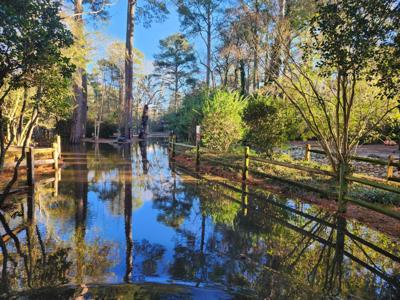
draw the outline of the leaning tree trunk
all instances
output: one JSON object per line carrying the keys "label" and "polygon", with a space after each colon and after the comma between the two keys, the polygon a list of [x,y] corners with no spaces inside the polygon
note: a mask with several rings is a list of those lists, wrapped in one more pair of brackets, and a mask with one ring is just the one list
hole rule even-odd
{"label": "leaning tree trunk", "polygon": [[142,115],[141,125],[140,129],[139,136],[140,139],[144,139],[146,138],[148,133],[147,131],[148,119],[149,119],[148,112],[149,108],[147,104],[143,106],[144,107]]}
{"label": "leaning tree trunk", "polygon": [[127,20],[126,43],[125,66],[125,92],[124,115],[124,136],[130,140],[132,136],[132,128],[133,120],[132,115],[132,111],[133,91],[132,93],[133,85],[133,49],[134,27],[134,17],[137,0],[128,0]]}
{"label": "leaning tree trunk", "polygon": [[[74,81],[74,87],[73,87],[76,106],[73,113],[72,120],[70,138],[70,142],[74,144],[79,143],[86,133],[87,111],[87,77],[86,72],[82,67],[77,68],[77,72]],[[83,30],[83,20],[82,15],[83,11],[82,0],[75,0],[75,8],[74,10],[76,15],[75,19],[79,24],[80,29]]]}

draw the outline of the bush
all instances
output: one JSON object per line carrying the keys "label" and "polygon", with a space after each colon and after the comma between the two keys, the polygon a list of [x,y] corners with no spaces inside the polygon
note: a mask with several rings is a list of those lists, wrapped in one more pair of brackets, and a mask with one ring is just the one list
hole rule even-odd
{"label": "bush", "polygon": [[208,148],[219,151],[227,151],[232,144],[236,143],[242,139],[244,131],[244,125],[242,121],[242,114],[245,102],[238,92],[230,92],[219,90],[214,93],[205,103],[203,109],[202,132],[202,143]]}
{"label": "bush", "polygon": [[260,94],[250,96],[243,114],[243,119],[246,124],[247,129],[245,137],[246,143],[252,148],[257,151],[271,155],[275,147],[280,147],[285,144],[288,140],[307,138],[306,126],[298,117],[298,115],[291,106],[284,102],[281,98],[269,96],[264,96]]}
{"label": "bush", "polygon": [[[114,133],[118,132],[118,124],[108,121],[103,121],[105,122],[101,123],[100,130],[100,138],[112,138]],[[86,128],[86,137],[94,137],[94,123],[92,120],[88,120]]]}
{"label": "bush", "polygon": [[203,107],[209,96],[206,89],[202,89],[200,90],[196,90],[192,93],[184,97],[181,105],[177,112],[171,112],[164,117],[168,125],[169,130],[173,130],[180,140],[181,139],[189,141],[194,142],[195,138],[195,126],[201,124],[203,117]]}
{"label": "bush", "polygon": [[259,95],[255,95],[250,98],[244,111],[243,118],[248,128],[246,135],[246,140],[247,144],[257,151],[266,153],[271,156],[274,147],[280,146],[287,141],[288,138],[286,133],[284,117],[280,106],[274,98],[270,97],[266,97]]}

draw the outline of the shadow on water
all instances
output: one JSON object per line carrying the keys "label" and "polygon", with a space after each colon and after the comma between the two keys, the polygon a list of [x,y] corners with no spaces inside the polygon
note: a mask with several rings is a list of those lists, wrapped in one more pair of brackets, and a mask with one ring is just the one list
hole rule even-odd
{"label": "shadow on water", "polygon": [[198,174],[177,165],[169,160],[166,147],[159,139],[128,146],[89,145],[72,148],[64,156],[65,165],[58,180],[44,184],[39,184],[26,196],[13,196],[14,206],[0,212],[1,283],[1,297],[31,298],[44,299],[58,295],[62,298],[111,298],[135,295],[139,297],[183,299],[201,297],[208,299],[253,298],[283,299],[334,298],[400,299],[400,252],[398,239],[305,203],[229,183],[207,181]]}

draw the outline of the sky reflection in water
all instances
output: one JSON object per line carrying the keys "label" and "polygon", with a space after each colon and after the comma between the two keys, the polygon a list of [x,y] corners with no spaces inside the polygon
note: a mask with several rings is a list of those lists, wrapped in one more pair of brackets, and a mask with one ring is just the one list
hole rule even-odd
{"label": "sky reflection in water", "polygon": [[[338,217],[313,206],[267,193],[262,197],[249,196],[246,200],[238,190],[197,178],[192,172],[170,163],[165,145],[159,140],[151,140],[146,144],[134,144],[132,148],[103,145],[96,147],[89,145],[71,149],[64,155],[65,163],[58,186],[58,195],[54,195],[54,184],[38,185],[33,196],[35,200],[35,214],[32,219],[28,218],[27,196],[16,198],[14,207],[1,213],[2,251],[2,293],[72,284],[142,282],[173,283],[215,290],[214,297],[218,296],[217,288],[227,294],[259,298],[301,298],[333,296],[356,296],[373,299],[400,299],[400,258],[399,240],[368,228],[361,224]],[[248,202],[247,208],[242,205],[243,201]]]}

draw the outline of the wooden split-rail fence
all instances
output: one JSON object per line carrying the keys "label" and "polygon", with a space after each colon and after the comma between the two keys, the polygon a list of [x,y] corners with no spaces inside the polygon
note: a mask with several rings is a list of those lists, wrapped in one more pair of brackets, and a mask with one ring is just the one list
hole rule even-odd
{"label": "wooden split-rail fence", "polygon": [[[347,192],[349,183],[352,182],[393,193],[399,196],[399,204],[400,202],[400,188],[395,182],[391,183],[391,181],[396,181],[393,177],[393,167],[400,167],[400,162],[396,162],[393,157],[389,157],[387,162],[382,160],[356,156],[351,157],[352,160],[367,162],[387,166],[387,181],[383,182],[376,178],[371,179],[357,175],[347,175],[343,166],[340,169],[339,175],[331,171],[319,169],[292,163],[263,158],[250,154],[250,147],[244,147],[243,155],[228,153],[215,152],[197,145],[192,145],[176,142],[176,135],[169,136],[169,152],[173,160],[176,155],[178,147],[193,151],[195,151],[196,170],[200,165],[201,160],[205,160],[220,165],[241,170],[243,183],[249,179],[249,172],[260,178],[276,180],[301,188],[316,192],[324,196],[337,198],[340,211],[345,211],[346,203],[349,202],[372,210],[394,218],[400,220],[400,213],[389,208],[359,199],[348,196]],[[250,166],[251,162],[261,164],[265,164],[274,165],[320,175],[336,178],[338,182],[338,192],[333,193],[316,186],[260,171]],[[213,159],[201,155],[206,153],[211,154],[220,154],[236,160],[240,159],[243,161],[242,165],[237,165],[220,157]],[[305,150],[305,160],[310,162],[311,158],[310,153],[326,154],[322,150],[312,149],[310,145],[306,145]]]}
{"label": "wooden split-rail fence", "polygon": [[[391,181],[400,182],[400,180],[398,177],[394,177],[394,167],[400,168],[400,160],[396,159],[394,155],[389,155],[387,160],[372,158],[369,157],[355,156],[354,155],[349,157],[352,161],[363,162],[375,165],[386,167],[386,180]],[[326,155],[325,151],[318,149],[313,149],[309,143],[305,147],[305,155],[304,159],[309,162],[311,161],[311,153],[319,154],[324,156]]]}
{"label": "wooden split-rail fence", "polygon": [[[59,166],[61,157],[61,138],[57,135],[51,147],[44,148],[28,147],[25,150],[25,159],[21,162],[20,167],[26,167],[27,181],[28,186],[33,186],[35,183],[35,168],[42,166],[52,166],[56,172],[59,170]],[[3,169],[12,169],[16,167],[16,162],[6,162]],[[8,151],[9,155],[10,154],[22,151],[22,147],[11,147]],[[44,155],[47,158],[43,158]]]}

